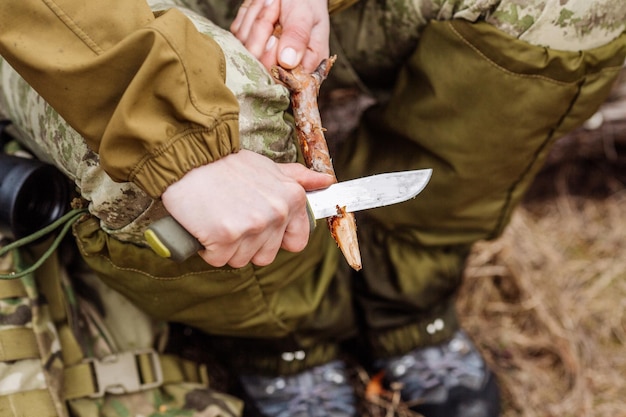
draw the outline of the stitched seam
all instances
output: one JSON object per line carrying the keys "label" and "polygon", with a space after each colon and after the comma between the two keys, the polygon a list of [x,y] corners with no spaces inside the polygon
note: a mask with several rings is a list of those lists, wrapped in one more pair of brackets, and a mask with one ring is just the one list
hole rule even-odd
{"label": "stitched seam", "polygon": [[532,78],[539,79],[555,83],[555,84],[566,85],[575,84],[573,83],[568,83],[555,80],[541,75],[529,74],[522,74],[516,73],[505,68],[499,65],[487,56],[474,45],[467,40],[450,22],[445,22],[457,36],[461,41],[473,50],[487,62],[492,66],[500,71],[510,75],[522,78]]}
{"label": "stitched seam", "polygon": [[271,307],[265,291],[264,291],[263,287],[259,281],[256,273],[254,273],[253,277],[262,300],[264,306],[264,310],[267,315],[274,323],[276,325],[281,329],[285,331],[289,331],[287,324],[281,319]]}
{"label": "stitched seam", "polygon": [[[495,228],[491,233],[491,239],[503,231],[506,217],[510,215],[512,209],[511,205],[512,197],[515,192],[518,188],[523,180],[528,176],[530,172],[536,164],[539,156],[545,149],[551,143],[555,140],[554,135],[555,131],[561,126],[576,104],[580,96],[581,91],[586,83],[586,78],[584,78],[577,84],[579,85],[577,93],[567,110],[553,127],[546,137],[546,138],[533,154],[533,158],[517,179],[511,186],[507,192],[507,197],[500,214]],[[615,71],[621,71],[621,67],[608,67],[601,69],[598,73],[604,72],[608,70]]]}
{"label": "stitched seam", "polygon": [[[508,190],[506,200],[501,210],[495,227],[491,232],[490,237],[493,238],[502,232],[503,225],[506,218],[511,212],[511,203],[513,194],[535,165],[538,157],[548,144],[553,140],[554,133],[563,122],[575,104],[579,97],[581,88],[585,84],[586,76],[582,76],[580,79],[570,82],[564,82],[540,75],[532,74],[520,74],[509,70],[499,65],[487,56],[461,34],[450,21],[445,23],[459,39],[487,62],[487,63],[505,74],[521,78],[543,80],[554,84],[563,86],[578,85],[578,90],[576,95],[565,112],[558,121],[547,134],[544,140],[534,153],[532,160],[521,173]],[[622,66],[606,66],[595,73],[602,74],[608,72],[613,72],[621,70]]]}
{"label": "stitched seam", "polygon": [[[538,79],[561,85],[575,85],[579,83],[581,79],[570,82],[566,82],[555,80],[551,78],[540,75],[532,74],[522,74],[511,71],[497,64],[471,43],[459,32],[456,29],[450,22],[445,22],[457,36],[459,39],[473,50],[486,61],[495,68],[509,75],[510,75],[522,78],[531,78]],[[610,70],[614,70],[617,68],[621,68],[621,66],[608,66],[597,72],[601,73]],[[583,81],[586,77],[582,77]]]}
{"label": "stitched seam", "polygon": [[[190,78],[186,67],[179,51],[162,30],[158,27],[151,27],[150,29],[160,35],[170,47],[175,54],[180,65],[183,70],[187,82],[188,96],[192,104],[196,110],[202,114],[207,116],[211,116],[209,112],[202,110],[198,104],[194,94],[193,93],[191,88]],[[222,71],[225,76],[225,64],[223,58],[220,62],[220,71],[224,70]]]}
{"label": "stitched seam", "polygon": [[75,22],[68,14],[64,12],[62,8],[52,0],[43,0],[44,3],[77,37],[95,53],[98,55],[102,54],[104,52],[92,38],[82,29],[80,25]]}
{"label": "stitched seam", "polygon": [[[142,170],[148,161],[163,154],[172,144],[191,133],[195,132],[212,131],[217,125],[226,121],[237,120],[240,118],[238,113],[225,114],[221,116],[219,120],[214,117],[210,111],[205,111],[200,107],[194,94],[192,93],[190,79],[187,69],[181,57],[181,54],[177,47],[173,44],[163,31],[156,27],[150,29],[159,34],[168,45],[174,53],[183,71],[187,83],[187,94],[193,106],[199,113],[212,119],[212,126],[208,128],[196,129],[188,130],[168,140],[149,154],[142,158],[131,172],[129,176],[131,180],[136,177],[138,173]],[[219,72],[225,77],[226,68],[223,58],[220,62]]]}
{"label": "stitched seam", "polygon": [[[108,257],[101,255],[90,255],[86,253],[81,242],[80,247],[83,256],[100,258],[106,262],[116,270],[121,271],[128,271],[137,273],[157,281],[165,281],[169,282],[173,281],[177,281],[187,277],[204,274],[211,274],[224,273],[223,269],[219,271],[203,271],[188,273],[177,277],[165,278],[156,277],[141,270],[134,268],[125,268],[115,265]],[[258,293],[263,301],[264,305],[264,311],[269,319],[279,328],[284,331],[289,331],[289,328],[284,321],[280,319],[270,307],[265,292],[259,282],[256,274],[253,274],[253,278],[255,282]]]}
{"label": "stitched seam", "polygon": [[[110,258],[102,255],[93,255],[86,253],[81,243],[81,251],[84,256],[94,258],[100,258],[106,262],[116,270],[121,271],[125,271],[134,272],[152,279],[159,281],[176,281],[188,277],[205,274],[215,274],[227,272],[223,270],[208,270],[195,272],[191,272],[175,277],[158,277],[150,274],[144,271],[134,268],[127,268],[121,267],[113,263]],[[233,271],[237,271],[239,269],[233,269]]]}

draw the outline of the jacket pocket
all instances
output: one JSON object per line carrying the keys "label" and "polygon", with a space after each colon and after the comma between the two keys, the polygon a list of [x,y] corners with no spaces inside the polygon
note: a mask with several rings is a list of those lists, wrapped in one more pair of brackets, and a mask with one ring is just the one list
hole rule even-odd
{"label": "jacket pocket", "polygon": [[218,268],[208,265],[197,255],[180,264],[158,256],[151,249],[115,239],[100,229],[98,220],[92,217],[74,225],[74,232],[81,253],[86,262],[105,283],[128,298],[132,302],[152,317],[162,320],[187,324],[212,334],[252,337],[256,336],[273,337],[285,336],[287,327],[270,310],[266,301],[266,295],[260,285],[252,265],[237,269],[226,267]]}

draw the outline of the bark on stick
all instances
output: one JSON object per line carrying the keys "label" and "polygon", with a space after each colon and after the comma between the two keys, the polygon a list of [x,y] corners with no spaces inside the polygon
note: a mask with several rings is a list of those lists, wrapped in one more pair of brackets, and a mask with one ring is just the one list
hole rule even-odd
{"label": "bark on stick", "polygon": [[[291,100],[295,121],[297,136],[307,167],[316,171],[329,174],[336,178],[328,146],[324,134],[317,100],[320,86],[327,76],[337,57],[333,56],[322,61],[316,70],[312,73],[306,73],[300,66],[290,70],[277,66],[272,68],[272,75],[287,86],[291,93]],[[350,266],[357,271],[362,268],[360,251],[357,238],[356,223],[354,214],[346,212],[344,207],[337,206],[337,215],[327,219],[328,226],[332,235]]]}

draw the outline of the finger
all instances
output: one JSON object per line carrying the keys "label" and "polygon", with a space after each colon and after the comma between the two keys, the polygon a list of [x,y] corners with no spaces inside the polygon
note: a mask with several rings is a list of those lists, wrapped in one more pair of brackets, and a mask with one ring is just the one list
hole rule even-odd
{"label": "finger", "polygon": [[329,37],[330,29],[326,22],[320,22],[320,24],[316,25],[311,32],[310,41],[307,50],[303,56],[301,64],[306,72],[313,72],[318,66],[323,59],[328,58],[330,53],[329,48]]}
{"label": "finger", "polygon": [[328,15],[321,4],[303,6],[297,1],[292,1],[285,0],[284,10],[281,14],[282,33],[279,40],[279,49],[278,61],[281,66],[289,69],[294,68],[300,63],[310,47],[311,37],[316,25],[324,21],[328,21]]}
{"label": "finger", "polygon": [[[265,0],[252,0],[250,5],[237,32],[237,36],[244,44],[248,43],[250,36],[251,32],[255,25],[259,23],[259,19],[263,16],[261,14],[263,10],[265,4]],[[274,22],[270,22],[270,25],[273,27]]]}
{"label": "finger", "polygon": [[278,63],[277,58],[278,38],[272,34],[268,40],[265,46],[265,50],[264,51],[259,58],[260,62],[270,71],[272,67]]}
{"label": "finger", "polygon": [[[245,235],[240,241],[236,250],[232,255],[228,263],[232,267],[240,268],[251,262],[256,265],[263,266],[272,262],[275,258],[281,246],[285,229],[290,219],[291,212],[285,204],[282,209],[277,206],[273,209],[268,210],[264,216],[259,213],[251,213],[252,220],[250,224],[258,225],[254,228],[250,227]],[[265,223],[262,223],[263,219],[271,219]],[[258,216],[258,220],[253,219]]]}
{"label": "finger", "polygon": [[283,238],[283,233],[274,233],[261,238],[266,239],[262,245],[260,245],[260,249],[254,254],[250,260],[254,265],[261,266],[265,266],[271,264],[275,259],[280,249]]}
{"label": "finger", "polygon": [[[241,223],[242,228],[241,230],[240,237],[235,244],[231,245],[231,249],[235,249],[229,254],[229,258],[227,261],[228,265],[234,268],[240,268],[248,264],[254,255],[259,249],[263,243],[261,236],[267,228],[259,226],[256,220],[249,218],[246,219],[242,218]],[[252,211],[248,214],[252,217],[256,216],[256,211]]]}
{"label": "finger", "polygon": [[247,232],[246,225],[236,219],[223,219],[217,227],[212,228],[208,231],[204,230],[195,235],[205,249],[198,252],[201,257],[209,264],[216,267],[226,266],[238,250]]}
{"label": "finger", "polygon": [[245,266],[252,261],[252,259],[260,245],[255,242],[250,242],[246,240],[237,249],[228,261],[228,265],[234,268],[241,268]]}
{"label": "finger", "polygon": [[296,19],[291,19],[287,26],[283,25],[283,30],[279,42],[278,51],[279,49],[278,62],[282,67],[289,69],[295,68],[301,61],[308,46],[310,38],[310,32],[312,28],[311,22],[307,19],[299,21]]}
{"label": "finger", "polygon": [[311,223],[305,206],[295,214],[291,221],[287,224],[280,247],[290,252],[299,252],[303,250],[308,243],[311,231]]}
{"label": "finger", "polygon": [[212,266],[217,267],[221,267],[225,266],[236,252],[238,246],[234,245],[216,245],[214,246],[205,247],[205,249],[198,252],[199,256],[207,263]]}
{"label": "finger", "polygon": [[336,182],[335,176],[329,174],[316,172],[298,163],[283,163],[277,165],[283,174],[293,179],[307,191],[325,188]]}
{"label": "finger", "polygon": [[231,32],[236,35],[243,21],[245,16],[247,13],[251,0],[245,0],[240,7],[237,12],[237,14],[230,27]]}
{"label": "finger", "polygon": [[[259,58],[265,53],[268,48],[272,48],[278,39],[273,36],[275,25],[278,20],[280,11],[278,7],[278,1],[274,1],[273,3],[263,8],[259,14],[250,31],[245,44],[246,48],[256,57]],[[273,43],[270,43],[271,38],[274,38]]]}

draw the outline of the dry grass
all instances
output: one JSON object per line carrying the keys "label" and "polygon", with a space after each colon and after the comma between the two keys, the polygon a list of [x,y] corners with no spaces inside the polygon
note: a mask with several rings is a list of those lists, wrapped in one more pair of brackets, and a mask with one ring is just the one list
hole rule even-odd
{"label": "dry grass", "polygon": [[538,216],[525,209],[518,210],[505,234],[498,241],[477,244],[468,266],[459,304],[463,323],[483,351],[499,378],[505,399],[504,417],[567,416],[626,416],[626,387],[622,381],[626,371],[626,239],[626,191],[603,200],[596,200],[562,197],[544,204],[545,212]]}

